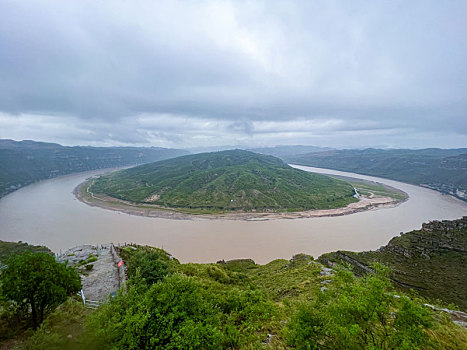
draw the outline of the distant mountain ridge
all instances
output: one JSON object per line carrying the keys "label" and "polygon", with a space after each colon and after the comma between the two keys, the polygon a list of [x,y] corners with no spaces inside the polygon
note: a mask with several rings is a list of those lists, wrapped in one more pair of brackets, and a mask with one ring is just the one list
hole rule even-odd
{"label": "distant mountain ridge", "polygon": [[[288,163],[334,169],[387,178],[423,186],[467,200],[467,148],[449,149],[428,148],[415,150],[405,149],[357,149],[339,150],[323,147],[300,145],[284,145],[249,149],[254,152],[278,157]],[[29,140],[19,141],[0,139],[0,197],[21,187],[39,180],[82,171],[142,164],[189,154],[188,150],[153,147],[116,147],[64,146],[54,143],[38,142]]]}
{"label": "distant mountain ridge", "polygon": [[257,153],[275,156],[281,158],[289,156],[294,156],[300,154],[320,152],[329,151],[334,148],[303,145],[279,145],[272,147],[263,147],[247,149],[248,150]]}
{"label": "distant mountain ridge", "polygon": [[141,164],[187,154],[185,150],[154,147],[145,148],[137,147],[100,147],[80,146],[68,147],[53,143],[37,142],[28,140],[24,141],[3,140],[0,143],[0,197],[26,185],[30,184],[39,180],[51,178],[72,173],[99,169]]}
{"label": "distant mountain ridge", "polygon": [[301,165],[326,168],[381,177],[423,186],[467,200],[467,148],[453,149],[443,149],[431,148],[415,150],[405,149],[392,149],[386,150],[369,148],[362,150],[331,150],[323,152],[292,155],[283,158],[286,162]]}

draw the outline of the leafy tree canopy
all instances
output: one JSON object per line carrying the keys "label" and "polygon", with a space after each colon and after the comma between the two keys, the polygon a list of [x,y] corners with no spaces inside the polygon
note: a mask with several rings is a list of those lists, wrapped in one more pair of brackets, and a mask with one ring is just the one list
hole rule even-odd
{"label": "leafy tree canopy", "polygon": [[44,316],[51,312],[69,296],[81,289],[81,283],[79,275],[73,268],[57,262],[54,257],[46,253],[37,253],[25,252],[22,254],[11,257],[8,261],[8,267],[1,272],[0,279],[0,292],[3,297],[31,310],[31,318],[35,329],[44,320]]}

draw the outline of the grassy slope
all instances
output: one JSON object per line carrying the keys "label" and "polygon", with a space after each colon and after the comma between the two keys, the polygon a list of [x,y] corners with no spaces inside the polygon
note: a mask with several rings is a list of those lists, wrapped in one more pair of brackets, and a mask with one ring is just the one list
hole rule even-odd
{"label": "grassy slope", "polygon": [[[179,273],[196,279],[207,289],[211,291],[212,297],[221,299],[234,289],[259,291],[269,301],[274,305],[274,310],[269,317],[256,324],[257,328],[255,340],[257,344],[240,348],[255,348],[270,334],[274,334],[275,340],[270,348],[285,349],[283,334],[284,327],[292,315],[301,304],[310,300],[319,290],[324,285],[320,283],[333,277],[319,275],[323,265],[313,260],[311,256],[304,254],[298,254],[290,260],[282,259],[274,260],[264,265],[256,264],[252,259],[242,259],[201,264],[197,263],[189,263],[181,264],[175,259],[167,259],[167,254],[159,249],[146,246],[137,246],[137,250],[144,250],[155,251],[162,255],[161,258],[170,262],[172,273]],[[137,252],[133,248],[127,247],[122,249],[121,256],[127,264],[131,264],[131,256]],[[243,315],[248,318],[256,315]]]}
{"label": "grassy slope", "polygon": [[[303,304],[310,302],[324,285],[322,282],[333,279],[333,276],[320,276],[322,265],[306,254],[299,254],[290,260],[278,259],[264,265],[256,265],[253,260],[245,259],[207,264],[182,264],[160,249],[149,247],[138,246],[122,248],[120,253],[128,267],[132,262],[132,257],[137,251],[142,250],[158,253],[161,259],[170,264],[171,273],[180,273],[194,278],[201,283],[204,289],[209,290],[213,299],[221,301],[234,289],[243,291],[252,290],[259,290],[274,306],[273,311],[267,317],[257,321],[254,315],[244,314],[239,317],[248,319],[253,317],[249,325],[255,329],[250,339],[252,343],[239,347],[243,349],[263,348],[274,349],[286,349],[284,330],[291,318]],[[85,311],[80,301],[69,301],[63,305],[47,319],[43,326],[29,338],[18,344],[18,348],[25,349],[48,349],[52,348],[87,349],[92,349],[92,344],[87,343],[84,326],[90,310]],[[433,328],[429,330],[430,338],[439,341],[441,345],[432,348],[458,348],[467,338],[467,330],[455,326],[440,315]],[[270,344],[260,344],[267,338],[267,334],[275,335]],[[448,345],[443,347],[443,341]],[[408,239],[404,236],[404,243]]]}
{"label": "grassy slope", "polygon": [[[238,347],[242,349],[264,348],[271,349],[291,349],[286,345],[285,336],[285,329],[291,318],[304,303],[308,303],[320,293],[319,289],[325,285],[321,282],[332,280],[333,276],[320,276],[322,265],[306,254],[299,254],[290,260],[278,259],[264,265],[257,265],[252,260],[246,259],[207,264],[181,264],[175,259],[171,259],[166,253],[155,248],[138,246],[137,250],[157,251],[162,258],[170,263],[172,273],[180,273],[194,278],[201,283],[204,289],[209,290],[213,299],[221,301],[234,289],[242,291],[253,290],[260,291],[274,307],[272,312],[267,317],[260,320],[255,320],[255,315],[246,314],[240,316],[245,321],[253,317],[249,325],[256,330],[250,339],[251,343]],[[87,317],[82,306],[78,303],[68,302],[48,319],[41,329],[19,347],[26,349],[48,349],[59,344],[62,348],[79,349],[93,349],[86,342],[86,333],[83,327]],[[428,331],[431,339],[440,342],[438,346],[428,347],[429,349],[458,348],[467,338],[467,330],[461,328],[454,325],[443,315],[439,315],[433,328]],[[137,252],[133,248],[127,247],[122,249],[121,254],[127,264],[131,264],[131,256]],[[269,333],[273,335],[272,341],[268,344],[262,343]],[[67,337],[71,333],[73,337]],[[443,343],[448,344],[444,348]]]}
{"label": "grassy slope", "polygon": [[39,252],[44,252],[52,254],[49,248],[42,246],[38,246],[30,245],[26,243],[22,242],[6,242],[0,240],[0,265],[2,261],[6,261],[9,257],[14,255],[23,253],[24,251]]}
{"label": "grassy slope", "polygon": [[285,157],[286,161],[290,163],[334,169],[388,178],[419,185],[424,184],[440,191],[455,194],[457,189],[467,191],[467,149],[452,149],[448,150],[436,149],[408,150],[401,149],[393,150],[365,149],[367,150],[339,150],[317,153],[311,153]]}
{"label": "grassy slope", "polygon": [[162,206],[177,208],[201,208],[219,210],[289,210],[294,211],[312,209],[322,209],[342,207],[354,201],[353,188],[349,183],[318,174],[313,174],[289,167],[278,158],[238,150],[184,156],[164,161],[144,165],[103,176],[95,182],[90,191],[97,193],[103,193],[117,198],[139,203],[145,202],[150,196],[157,195],[161,197],[153,202]]}
{"label": "grassy slope", "polygon": [[180,156],[188,152],[174,149],[154,148],[114,147],[65,147],[57,144],[28,141],[17,142],[10,140],[0,140],[0,197],[18,188],[40,180],[76,172],[87,171],[96,169],[117,167],[134,164],[140,164]]}
{"label": "grassy slope", "polygon": [[348,180],[357,190],[359,194],[365,196],[369,196],[373,195],[385,197],[390,197],[399,201],[407,199],[407,194],[400,190],[378,183],[362,181],[352,180]]}
{"label": "grassy slope", "polygon": [[462,219],[441,224],[440,228],[431,231],[421,230],[415,230],[394,238],[384,247],[377,251],[361,252],[338,252],[326,254],[320,257],[320,261],[327,262],[350,263],[357,273],[361,274],[373,261],[382,263],[390,267],[392,271],[392,278],[400,284],[406,285],[405,289],[412,288],[422,295],[430,299],[439,299],[445,303],[453,303],[467,311],[467,277],[466,273],[467,259],[467,216]]}

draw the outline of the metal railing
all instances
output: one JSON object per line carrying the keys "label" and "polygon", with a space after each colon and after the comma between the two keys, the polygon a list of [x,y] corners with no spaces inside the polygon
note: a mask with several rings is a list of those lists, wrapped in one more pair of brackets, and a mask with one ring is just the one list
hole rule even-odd
{"label": "metal railing", "polygon": [[114,262],[116,265],[118,270],[119,278],[119,287],[125,286],[125,284],[127,280],[127,276],[126,267],[123,261],[119,255],[118,256],[117,250],[112,242],[110,245],[110,249]]}
{"label": "metal railing", "polygon": [[101,305],[104,303],[101,301],[91,300],[86,298],[83,290],[82,289],[76,294],[81,297],[82,300],[85,307],[89,309],[95,310],[96,309]]}

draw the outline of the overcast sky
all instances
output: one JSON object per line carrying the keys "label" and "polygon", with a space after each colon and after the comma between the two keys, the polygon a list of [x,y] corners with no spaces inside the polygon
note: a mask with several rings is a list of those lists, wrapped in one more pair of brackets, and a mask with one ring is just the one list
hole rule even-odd
{"label": "overcast sky", "polygon": [[339,147],[467,147],[467,1],[238,1],[84,1],[33,1],[1,0],[0,8],[0,138],[44,140],[69,145],[130,145],[174,147],[212,146],[225,144],[245,147],[284,144],[300,144]]}

